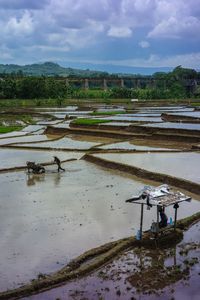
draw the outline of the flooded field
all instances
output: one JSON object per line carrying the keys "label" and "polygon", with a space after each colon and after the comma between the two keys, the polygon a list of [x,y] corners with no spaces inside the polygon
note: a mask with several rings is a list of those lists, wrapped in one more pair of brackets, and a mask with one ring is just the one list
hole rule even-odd
{"label": "flooded field", "polygon": [[[141,107],[126,110],[124,105],[104,105],[95,103],[84,107],[74,105],[60,108],[39,108],[34,110],[45,115],[36,116],[37,124],[26,125],[22,130],[0,135],[0,228],[1,242],[0,265],[0,292],[20,286],[42,276],[59,270],[73,259],[89,250],[117,240],[136,235],[140,225],[140,206],[130,204],[124,201],[137,194],[146,185],[158,186],[156,181],[145,181],[136,176],[128,175],[127,171],[121,172],[117,169],[113,170],[106,164],[102,167],[89,162],[85,156],[93,156],[137,167],[151,172],[167,174],[192,181],[198,186],[200,179],[199,163],[200,153],[190,151],[192,147],[199,144],[198,139],[195,144],[192,139],[192,130],[200,130],[200,124],[164,122],[160,114],[165,113],[197,117],[199,113],[192,108],[183,106]],[[76,280],[56,289],[34,296],[30,296],[23,299],[44,300],[67,299],[88,300],[113,299],[147,299],[152,300],[161,298],[165,300],[177,297],[186,300],[189,293],[197,300],[197,275],[200,269],[197,262],[191,270],[192,282],[189,277],[183,281],[192,286],[187,289],[185,284],[164,280],[167,284],[158,292],[149,284],[143,284],[142,277],[143,272],[152,272],[151,265],[155,259],[159,261],[160,267],[152,270],[161,277],[168,266],[174,271],[174,259],[181,265],[186,264],[180,252],[186,243],[197,243],[200,231],[199,222],[197,227],[192,227],[191,231],[185,232],[184,239],[177,247],[159,252],[159,256],[150,251],[134,249],[127,250],[109,264],[93,270],[93,274],[82,279]],[[128,126],[140,122],[145,122],[145,127],[190,129],[188,142],[175,140],[176,134],[170,141],[170,135],[158,137],[154,141],[149,134],[129,131]],[[61,164],[65,171],[58,172],[55,164],[45,166],[46,172],[42,174],[28,173],[26,169],[19,171],[3,171],[3,169],[25,166],[27,161],[34,161],[38,163],[52,163],[55,155],[62,161],[72,159],[76,160]],[[199,195],[192,194],[193,201],[181,203],[178,213],[178,220],[190,216],[200,211]],[[70,126],[72,119],[81,118],[112,120],[112,122],[99,124],[95,128]],[[148,230],[157,216],[155,206],[149,210],[145,207],[143,230]],[[171,206],[166,208],[167,217],[174,219],[174,208]],[[187,259],[199,256],[199,248],[195,247]],[[90,114],[93,112],[104,113],[111,112],[111,116]],[[115,111],[125,113],[113,115]],[[122,153],[130,151],[142,153]],[[172,153],[178,148],[180,152]],[[134,281],[140,281],[137,286]],[[45,135],[48,131],[52,135]],[[12,146],[5,146],[12,143]]]}
{"label": "flooded field", "polygon": [[0,139],[3,139],[8,137],[23,136],[28,134],[28,132],[22,131],[12,131],[12,132],[1,134],[0,135]]}
{"label": "flooded field", "polygon": [[[48,273],[59,269],[62,265],[67,263],[73,258],[85,251],[110,241],[136,234],[139,224],[140,207],[134,207],[130,204],[125,203],[126,199],[135,194],[142,188],[144,183],[128,177],[124,177],[119,173],[106,171],[83,161],[76,161],[63,164],[67,171],[57,174],[55,166],[48,167],[45,175],[29,175],[25,172],[9,173],[0,175],[1,191],[1,208],[0,215],[1,249],[0,268],[1,290],[15,287],[36,277],[40,273]],[[178,217],[181,218],[190,215],[200,209],[200,202],[194,200],[190,203],[185,203],[180,207]],[[148,229],[152,221],[156,217],[156,210],[145,211],[145,218],[144,229]],[[173,217],[173,208],[169,208],[166,212]]]}
{"label": "flooded field", "polygon": [[166,174],[192,181],[200,184],[200,176],[199,167],[200,153],[193,153],[189,152],[187,153],[145,153],[141,154],[137,153],[131,154],[120,154],[116,153],[108,154],[102,153],[104,154],[95,154],[95,156],[103,158],[109,160],[115,161],[145,169],[154,172]]}
{"label": "flooded field", "polygon": [[166,148],[152,147],[146,146],[134,145],[134,141],[131,141],[127,142],[122,142],[111,144],[105,145],[98,148],[107,150],[111,149],[115,149],[128,150],[141,150],[145,151],[158,150],[166,150],[170,151],[171,150]]}
{"label": "flooded field", "polygon": [[182,112],[170,113],[170,115],[174,115],[185,116],[196,118],[200,118],[200,111],[193,111],[191,112]]}
{"label": "flooded field", "polygon": [[22,129],[22,131],[29,132],[36,132],[44,128],[44,126],[42,125],[30,125],[26,126],[26,127]]}
{"label": "flooded field", "polygon": [[136,122],[157,122],[159,123],[164,121],[160,118],[162,117],[138,117],[137,115],[137,117],[133,115],[131,116],[126,116],[120,115],[122,116],[116,116],[108,117],[107,119],[115,121],[119,121]]}
{"label": "flooded field", "polygon": [[200,124],[195,124],[181,123],[177,123],[173,122],[173,123],[168,122],[165,122],[161,123],[157,124],[157,123],[141,125],[141,126],[150,127],[160,128],[177,129],[181,129],[192,130],[196,130],[200,131]]}
{"label": "flooded field", "polygon": [[27,144],[25,143],[20,145],[22,146],[34,148],[35,147],[45,148],[62,149],[73,149],[86,150],[98,145],[98,143],[83,141],[76,139],[78,138],[69,137],[66,137],[53,141],[41,143],[35,143]]}
{"label": "flooded field", "polygon": [[[103,299],[107,300],[114,299],[119,299],[128,300],[132,299],[151,300],[158,300],[179,299],[186,300],[190,299],[199,300],[199,272],[200,250],[199,238],[200,234],[200,223],[192,227],[184,235],[183,241],[177,245],[170,249],[160,250],[161,249],[154,250],[136,249],[127,251],[122,255],[114,260],[106,266],[98,270],[85,278],[76,280],[62,286],[29,298],[22,298],[33,300],[54,300],[57,296],[61,299],[92,299],[96,300]],[[170,271],[174,274],[170,277],[168,275]]]}
{"label": "flooded field", "polygon": [[55,138],[55,136],[53,137],[54,136],[42,135],[25,135],[27,136],[17,137],[16,137],[0,139],[0,146],[3,145],[14,143],[19,143],[34,142],[45,141],[50,140]]}
{"label": "flooded field", "polygon": [[28,161],[34,161],[38,163],[47,162],[53,162],[53,156],[55,155],[59,156],[61,160],[64,160],[74,158],[79,158],[83,155],[80,153],[72,152],[50,151],[31,150],[5,149],[0,149],[0,159],[1,163],[0,165],[0,169],[7,168],[11,168],[21,166],[25,166],[27,160]]}

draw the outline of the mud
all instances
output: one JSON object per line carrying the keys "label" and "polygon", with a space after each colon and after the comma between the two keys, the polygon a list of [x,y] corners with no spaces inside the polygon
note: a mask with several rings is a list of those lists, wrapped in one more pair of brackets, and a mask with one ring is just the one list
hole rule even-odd
{"label": "mud", "polygon": [[87,128],[87,129],[82,126],[78,126],[77,124],[76,128],[60,128],[56,127],[48,126],[45,131],[45,134],[53,134],[57,135],[64,134],[76,134],[86,136],[91,136],[113,138],[117,139],[128,138],[132,138],[137,135],[132,134],[125,132],[113,131],[115,132],[110,132],[106,130],[98,130],[95,126],[95,131],[93,127],[91,126]]}
{"label": "mud", "polygon": [[[70,129],[73,130],[73,129],[80,133],[84,134],[88,134],[88,130],[92,134],[98,136],[106,136],[123,138],[140,136],[150,140],[175,141],[191,143],[196,143],[200,142],[200,131],[176,129],[171,130],[167,128],[163,128],[149,127],[131,125],[126,127],[122,126],[117,127],[119,126],[101,125],[86,126],[80,125],[70,124]],[[45,133],[49,133],[53,134],[53,132],[59,134],[60,130],[58,129],[53,130],[48,127]],[[67,133],[67,129],[62,131]]]}
{"label": "mud", "polygon": [[200,123],[200,117],[193,117],[192,115],[190,116],[178,115],[172,114],[174,115],[170,114],[164,114],[164,112],[161,116],[162,120],[164,120],[166,122],[174,122],[191,123]]}

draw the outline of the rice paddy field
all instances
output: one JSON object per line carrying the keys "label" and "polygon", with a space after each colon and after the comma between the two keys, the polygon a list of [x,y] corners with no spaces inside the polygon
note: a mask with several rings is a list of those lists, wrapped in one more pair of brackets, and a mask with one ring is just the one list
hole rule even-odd
{"label": "rice paddy field", "polygon": [[[109,246],[137,236],[141,220],[141,206],[124,202],[134,195],[138,195],[145,186],[155,187],[167,183],[163,178],[170,178],[173,188],[191,197],[192,201],[180,203],[178,211],[178,220],[200,213],[200,154],[198,148],[200,141],[200,124],[191,122],[193,118],[198,120],[199,114],[194,108],[185,106],[135,107],[127,109],[125,105],[92,105],[85,107],[75,105],[59,108],[33,108],[29,114],[37,115],[32,123],[25,123],[19,130],[0,134],[0,229],[1,241],[0,264],[0,299],[12,299],[15,290],[18,298],[29,299],[176,299],[199,299],[200,243],[200,224],[198,220],[188,231],[184,231],[182,240],[172,246],[169,242],[167,249],[143,249],[136,247],[120,248],[117,255],[109,257]],[[38,286],[56,274],[79,256],[91,250],[90,260],[83,263],[82,268],[90,267],[90,272],[83,272],[69,280],[65,279],[57,285],[47,284],[41,288],[30,289],[30,286]],[[156,207],[144,207],[143,232],[148,231],[157,217]],[[46,172],[38,175],[28,171],[26,165],[27,160],[44,166]],[[162,113],[174,116],[190,117],[186,123],[165,121],[162,117]],[[168,218],[174,222],[174,207],[170,206],[165,209]],[[59,172],[54,160],[55,155],[60,159],[63,170]],[[156,277],[155,282],[150,284],[156,272],[163,281]],[[100,265],[102,255],[110,258]],[[161,277],[167,271],[171,280]],[[94,250],[99,247],[105,247],[105,251]],[[70,272],[75,272],[77,268],[74,264]],[[143,283],[141,273],[147,278]],[[157,251],[160,264],[156,263]],[[144,128],[153,128],[153,132],[146,130]],[[134,169],[141,170],[136,175]],[[6,117],[2,110],[1,117]],[[83,122],[75,122],[81,118]]]}

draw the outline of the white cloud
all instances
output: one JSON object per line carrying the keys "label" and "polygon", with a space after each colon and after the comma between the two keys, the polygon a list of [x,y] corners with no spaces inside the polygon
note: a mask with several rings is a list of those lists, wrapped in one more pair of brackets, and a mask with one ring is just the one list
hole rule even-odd
{"label": "white cloud", "polygon": [[125,38],[133,36],[132,35],[132,30],[130,28],[124,27],[118,27],[112,26],[108,31],[107,35],[111,37],[121,38]]}
{"label": "white cloud", "polygon": [[147,41],[140,41],[139,44],[140,47],[143,48],[149,48],[150,47],[150,43]]}
{"label": "white cloud", "polygon": [[[26,56],[31,58],[42,55],[48,59],[57,55],[58,59],[67,52],[68,59],[74,55],[81,58],[83,54],[83,48],[88,49],[84,53],[84,57],[91,57],[91,51],[94,58],[96,52],[103,57],[115,57],[115,52],[111,53],[113,46],[111,37],[120,39],[121,53],[126,59],[126,54],[130,57],[132,49],[136,50],[137,55],[142,55],[142,53],[149,53],[150,48],[144,51],[140,51],[139,47],[146,49],[165,38],[165,49],[159,50],[159,56],[152,55],[145,59],[141,60],[136,59],[120,61],[118,63],[134,64],[143,66],[158,65],[168,66],[168,64],[178,63],[173,62],[173,57],[163,57],[160,51],[167,53],[167,42],[171,47],[171,43],[182,44],[182,40],[187,43],[184,49],[185,52],[192,39],[193,50],[188,50],[192,52],[200,50],[199,44],[200,40],[199,27],[200,29],[200,0],[92,0],[92,1],[80,0],[0,0],[0,28],[1,44],[4,44],[13,56],[17,58],[24,55],[23,48],[27,51]],[[176,57],[181,65],[186,56],[192,64],[195,56],[197,60],[195,65],[199,64],[198,57],[195,53]],[[123,46],[126,41],[125,38],[129,38],[130,46],[124,51]],[[102,52],[96,50],[98,45],[102,45]],[[103,46],[105,45],[104,49],[109,49],[109,53],[103,53]],[[171,39],[179,39],[175,42]]]}
{"label": "white cloud", "polygon": [[8,21],[5,27],[5,31],[7,34],[14,35],[25,35],[30,34],[33,32],[34,28],[32,17],[31,17],[29,12],[27,11],[25,11],[21,18],[17,19],[16,17],[11,17]]}
{"label": "white cloud", "polygon": [[161,21],[153,30],[149,32],[148,37],[159,38],[180,38],[186,35],[187,34],[191,35],[187,38],[198,35],[199,37],[200,20],[195,17],[191,16],[180,19],[180,20],[174,17],[170,17],[169,19]]}

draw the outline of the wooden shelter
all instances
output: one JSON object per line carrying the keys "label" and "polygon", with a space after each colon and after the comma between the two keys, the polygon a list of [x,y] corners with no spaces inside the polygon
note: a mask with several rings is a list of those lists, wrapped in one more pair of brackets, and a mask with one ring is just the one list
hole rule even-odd
{"label": "wooden shelter", "polygon": [[142,239],[143,220],[144,208],[145,205],[150,208],[154,206],[156,207],[157,211],[157,219],[156,223],[152,223],[152,228],[151,228],[153,232],[158,234],[160,230],[159,223],[159,213],[160,209],[162,209],[164,213],[166,207],[172,205],[175,210],[174,222],[173,223],[174,230],[176,230],[177,220],[177,211],[179,207],[179,203],[183,202],[184,201],[191,201],[191,197],[187,196],[181,192],[179,191],[175,191],[167,185],[165,184],[162,185],[155,188],[150,186],[145,186],[144,188],[139,195],[138,195],[126,200],[126,202],[137,204],[141,205],[140,228],[139,233],[140,231],[140,239]]}

